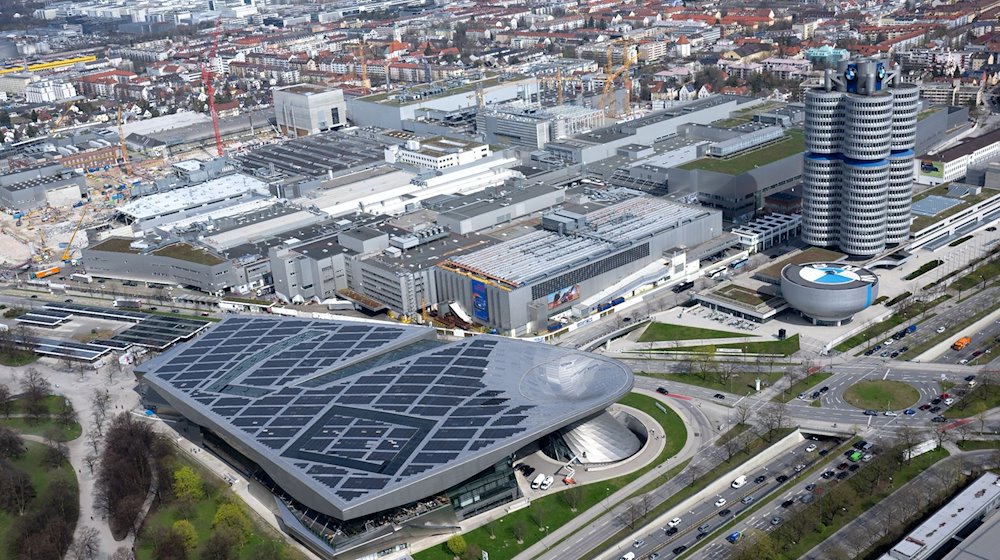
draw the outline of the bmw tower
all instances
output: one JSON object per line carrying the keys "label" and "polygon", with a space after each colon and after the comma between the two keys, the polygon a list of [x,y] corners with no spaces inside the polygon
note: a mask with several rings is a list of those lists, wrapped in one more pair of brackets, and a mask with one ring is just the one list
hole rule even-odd
{"label": "bmw tower", "polygon": [[862,257],[878,255],[888,246],[903,243],[909,234],[915,137],[919,90],[918,85],[900,82],[898,71],[889,69],[883,61],[858,59],[840,62],[837,70],[826,69],[822,85],[806,92],[805,141],[803,180],[802,237],[809,244],[822,247],[836,247],[849,255]]}

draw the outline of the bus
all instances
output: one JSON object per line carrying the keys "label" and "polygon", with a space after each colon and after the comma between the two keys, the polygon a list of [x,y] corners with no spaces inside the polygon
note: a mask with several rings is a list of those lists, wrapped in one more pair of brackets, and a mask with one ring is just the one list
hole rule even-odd
{"label": "bus", "polygon": [[707,270],[706,275],[713,279],[719,278],[726,270],[726,266],[718,267],[718,268]]}
{"label": "bus", "polygon": [[60,270],[60,267],[52,267],[45,269],[41,270],[34,273],[34,278],[39,279],[59,274]]}
{"label": "bus", "polygon": [[743,267],[748,263],[749,259],[750,258],[743,258],[741,259],[736,261],[730,264],[729,267],[735,270]]}
{"label": "bus", "polygon": [[952,348],[954,350],[961,350],[968,346],[969,343],[971,343],[971,337],[962,337],[953,343]]}

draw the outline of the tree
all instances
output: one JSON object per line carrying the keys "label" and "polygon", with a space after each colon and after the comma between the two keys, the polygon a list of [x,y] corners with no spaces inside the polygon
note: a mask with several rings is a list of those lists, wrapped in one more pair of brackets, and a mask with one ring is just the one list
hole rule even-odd
{"label": "tree", "polygon": [[528,513],[532,521],[538,526],[539,530],[543,529],[546,516],[546,510],[541,502],[536,501],[530,505]]}
{"label": "tree", "polygon": [[454,556],[462,556],[465,552],[467,548],[467,544],[461,534],[457,535],[454,535],[448,539],[446,545],[449,551],[451,551]]}
{"label": "tree", "polygon": [[747,400],[743,400],[733,408],[737,424],[747,424],[753,415],[753,408],[751,403]]}
{"label": "tree", "polygon": [[77,413],[73,407],[67,403],[59,412],[57,419],[58,423],[63,426],[66,427],[70,426],[78,421]]}
{"label": "tree", "polygon": [[464,558],[466,560],[481,560],[483,552],[481,547],[473,543],[468,545]]}
{"label": "tree", "polygon": [[787,403],[773,402],[763,408],[761,412],[758,416],[763,433],[762,435],[767,442],[771,443],[777,431],[785,427],[787,420]]}
{"label": "tree", "polygon": [[238,550],[241,545],[242,538],[237,535],[233,530],[226,528],[225,529],[214,531],[212,535],[206,540],[202,548],[200,556],[203,560],[235,560],[238,556]]}
{"label": "tree", "polygon": [[173,492],[175,497],[182,500],[188,500],[196,502],[204,499],[205,495],[203,483],[200,477],[194,470],[187,466],[183,466],[173,472]]}
{"label": "tree", "polygon": [[92,416],[95,431],[100,435],[103,431],[104,424],[107,414],[108,407],[110,402],[110,397],[107,391],[99,388],[94,390],[91,400]]}
{"label": "tree", "polygon": [[100,544],[99,532],[95,528],[87,526],[82,528],[79,532],[70,549],[70,557],[76,560],[93,560],[98,557],[100,550],[99,546]]}
{"label": "tree", "polygon": [[28,503],[36,494],[29,475],[5,461],[0,461],[0,509],[23,516]]}
{"label": "tree", "polygon": [[231,531],[236,539],[238,546],[242,546],[249,535],[252,529],[250,520],[240,506],[234,503],[226,503],[219,506],[213,519],[212,529]]}
{"label": "tree", "polygon": [[36,368],[29,368],[25,373],[20,382],[21,387],[25,404],[25,412],[30,420],[38,421],[47,411],[44,400],[46,396],[50,391],[51,387],[49,383]]}
{"label": "tree", "polygon": [[12,395],[9,387],[5,384],[0,384],[0,414],[2,414],[6,417],[9,417],[12,407]]}
{"label": "tree", "polygon": [[16,432],[5,426],[0,426],[0,458],[11,459],[17,459],[23,456],[26,450],[21,438]]}
{"label": "tree", "polygon": [[184,543],[186,550],[189,552],[193,551],[197,546],[198,542],[198,535],[196,530],[192,523],[185,519],[181,519],[174,522],[171,528],[173,532],[177,533]]}
{"label": "tree", "polygon": [[583,497],[583,491],[581,487],[577,486],[572,486],[560,494],[561,497],[565,504],[569,507],[572,512],[576,512],[579,505]]}
{"label": "tree", "polygon": [[39,119],[39,114],[37,110],[33,109],[31,110],[30,116],[31,120],[33,123],[37,123]]}
{"label": "tree", "polygon": [[515,539],[518,544],[523,544],[526,531],[525,523],[519,519],[510,525],[510,530],[512,535]]}
{"label": "tree", "polygon": [[135,556],[133,554],[131,550],[125,547],[120,547],[111,555],[110,560],[135,560]]}
{"label": "tree", "polygon": [[188,551],[182,536],[176,532],[172,528],[162,527],[155,527],[152,532],[151,538],[153,545],[153,556],[154,560],[186,560],[188,557]]}

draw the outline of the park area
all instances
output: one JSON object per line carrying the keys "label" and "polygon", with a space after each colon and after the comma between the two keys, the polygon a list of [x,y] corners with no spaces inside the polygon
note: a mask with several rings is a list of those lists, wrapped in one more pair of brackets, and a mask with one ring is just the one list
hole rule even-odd
{"label": "park area", "polygon": [[843,400],[860,409],[883,410],[898,410],[910,407],[919,400],[919,392],[914,388],[904,382],[881,380],[883,381],[865,381],[854,384],[845,391]]}
{"label": "park area", "polygon": [[736,338],[756,335],[737,333],[704,328],[678,325],[655,322],[648,326],[639,338],[637,342],[652,342],[667,341]]}

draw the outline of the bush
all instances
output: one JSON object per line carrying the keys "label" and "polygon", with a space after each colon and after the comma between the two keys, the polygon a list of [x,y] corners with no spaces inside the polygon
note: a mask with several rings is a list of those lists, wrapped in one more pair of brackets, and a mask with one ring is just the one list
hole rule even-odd
{"label": "bush", "polygon": [[462,535],[455,535],[448,539],[446,545],[450,552],[457,556],[462,556],[465,552],[467,548],[467,545]]}
{"label": "bush", "polygon": [[192,523],[185,519],[181,519],[174,522],[171,529],[174,532],[181,538],[187,551],[192,551],[197,547],[198,541],[198,535],[196,530]]}
{"label": "bush", "polygon": [[896,304],[901,302],[912,295],[912,292],[906,291],[892,299],[884,305],[888,306],[886,307],[891,307]]}
{"label": "bush", "polygon": [[250,520],[246,514],[239,505],[232,503],[226,503],[219,506],[213,519],[212,528],[221,531],[231,531],[236,540],[238,546],[243,546],[252,529]]}
{"label": "bush", "polygon": [[188,466],[183,466],[173,472],[173,493],[176,498],[180,500],[186,500],[196,502],[204,499],[205,495],[203,484],[200,476],[192,469]]}

